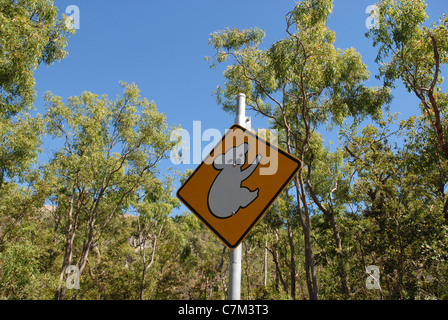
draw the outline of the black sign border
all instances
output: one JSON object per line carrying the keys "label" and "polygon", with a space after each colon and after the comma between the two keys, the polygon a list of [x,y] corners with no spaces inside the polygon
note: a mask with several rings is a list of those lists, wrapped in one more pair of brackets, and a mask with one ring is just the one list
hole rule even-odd
{"label": "black sign border", "polygon": [[[177,198],[194,214],[230,249],[234,249],[239,246],[253,228],[261,219],[274,202],[296,174],[302,167],[302,162],[298,159],[285,151],[258,136],[249,130],[237,124],[233,124],[226,133],[210,152],[209,154],[193,172],[187,180],[181,186],[176,193]],[[180,193],[183,188],[205,163],[208,158],[212,156],[217,146],[224,141],[228,134],[236,129],[239,129],[256,139],[256,140],[266,144],[268,147],[273,149],[282,154],[298,164],[296,168],[272,198],[239,239],[233,244],[230,243],[201,216],[180,194]]]}

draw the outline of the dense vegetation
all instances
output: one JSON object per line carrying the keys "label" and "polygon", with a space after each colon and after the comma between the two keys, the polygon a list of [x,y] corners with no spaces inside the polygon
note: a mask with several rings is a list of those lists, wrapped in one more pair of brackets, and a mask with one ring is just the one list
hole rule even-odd
{"label": "dense vegetation", "polygon": [[[265,31],[257,28],[246,30],[228,29],[212,34],[209,40],[217,55],[208,58],[212,66],[227,64],[224,87],[216,89],[217,102],[228,112],[234,113],[236,93],[246,93],[249,108],[269,120],[271,126],[280,131],[279,145],[303,161],[303,168],[242,244],[242,299],[447,299],[448,291],[448,94],[442,90],[442,71],[448,60],[448,18],[444,16],[429,27],[422,26],[427,19],[425,2],[412,0],[383,0],[379,2],[380,25],[366,33],[376,50],[381,87],[365,87],[370,75],[359,53],[353,48],[342,50],[334,47],[335,33],[325,26],[334,4],[331,0],[302,0],[286,15],[285,36],[266,49],[261,49]],[[66,101],[50,93],[45,95],[46,109],[45,115],[31,116],[34,99],[34,71],[39,64],[62,60],[72,31],[63,20],[57,20],[57,8],[48,0],[16,1],[0,0],[0,299],[226,299],[228,290],[229,250],[191,213],[172,215],[172,209],[180,204],[174,196],[173,182],[186,179],[188,172],[172,176],[165,175],[157,168],[176,144],[169,137],[173,129],[153,102],[141,97],[137,85],[122,83],[123,93],[116,101],[87,91]],[[400,121],[386,110],[397,83],[402,83],[420,102],[421,113]],[[49,135],[63,146],[44,163],[37,162],[44,135]],[[80,272],[80,289],[66,289],[66,269],[75,264]],[[366,268],[370,265],[378,266],[380,288],[368,289]],[[324,141],[320,132],[327,129],[338,131],[339,144],[334,148]]]}

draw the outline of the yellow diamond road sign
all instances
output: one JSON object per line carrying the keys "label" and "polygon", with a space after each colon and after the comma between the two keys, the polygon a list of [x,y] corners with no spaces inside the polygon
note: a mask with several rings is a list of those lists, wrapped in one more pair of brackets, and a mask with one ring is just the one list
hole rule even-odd
{"label": "yellow diamond road sign", "polygon": [[233,125],[177,192],[177,196],[224,244],[233,249],[239,245],[258,222],[301,167],[301,161],[256,135],[252,132],[238,125]]}

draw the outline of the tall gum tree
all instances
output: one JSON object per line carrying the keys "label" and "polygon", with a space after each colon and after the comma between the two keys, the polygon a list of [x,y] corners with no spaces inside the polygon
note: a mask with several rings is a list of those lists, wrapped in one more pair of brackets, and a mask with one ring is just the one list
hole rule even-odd
{"label": "tall gum tree", "polygon": [[[425,23],[428,18],[426,11],[427,4],[422,0],[415,1],[407,0],[398,1],[392,0],[382,0],[377,3],[380,16],[378,27],[371,30],[365,35],[372,39],[374,47],[378,48],[376,61],[379,65],[380,76],[384,81],[385,85],[393,87],[397,80],[401,80],[409,92],[415,95],[420,101],[420,106],[425,119],[435,138],[436,151],[440,162],[448,162],[448,93],[442,90],[444,79],[442,75],[443,68],[448,62],[448,19],[445,14],[436,22],[427,27]],[[448,197],[442,187],[442,196],[444,200],[444,213],[445,219],[448,223]]]}
{"label": "tall gum tree", "polygon": [[43,131],[42,120],[38,117],[34,118],[29,116],[28,112],[33,106],[35,94],[35,85],[34,72],[41,63],[49,65],[66,57],[69,36],[75,33],[74,29],[70,29],[63,19],[58,19],[58,10],[52,0],[38,0],[20,1],[0,0],[0,140],[0,190],[7,179],[13,179],[23,173],[37,157],[40,141],[40,135]]}
{"label": "tall gum tree", "polygon": [[63,281],[67,266],[74,264],[78,266],[80,276],[83,273],[91,250],[96,247],[97,241],[113,217],[126,210],[137,207],[142,201],[151,201],[151,195],[155,192],[161,193],[157,167],[159,162],[166,157],[174,144],[169,138],[171,129],[167,125],[165,115],[157,111],[155,103],[141,98],[137,86],[122,83],[123,95],[113,102],[105,96],[101,97],[89,92],[84,92],[81,96],[69,98],[67,104],[59,97],[46,93],[47,111],[45,117],[48,133],[54,137],[61,139],[62,146],[44,167],[46,179],[52,186],[51,196],[57,205],[55,216],[62,233],[65,237],[63,244],[64,255],[59,276],[59,285],[55,294],[55,299],[64,299],[66,286]]}
{"label": "tall gum tree", "polygon": [[[22,1],[0,0],[0,255],[4,252],[17,252],[38,253],[34,242],[26,242],[27,229],[35,225],[33,221],[35,214],[39,214],[45,197],[45,189],[36,187],[36,173],[31,166],[36,163],[40,150],[44,126],[42,117],[29,115],[34,103],[35,93],[34,72],[40,64],[49,65],[66,57],[69,36],[75,32],[67,26],[63,19],[58,18],[58,10],[52,0],[32,0]],[[11,272],[11,280],[4,281],[3,292],[14,292],[11,296],[7,293],[7,297],[14,298],[21,297],[25,282],[20,272]],[[17,270],[31,268],[32,264],[25,263],[31,257],[26,255],[15,260],[13,264]],[[34,273],[30,272],[30,279],[36,278]],[[25,265],[19,265],[20,260]]]}
{"label": "tall gum tree", "polygon": [[[211,34],[209,42],[216,51],[214,57],[208,57],[212,68],[218,63],[224,63],[229,60],[233,63],[228,66],[223,75],[226,80],[224,88],[218,86],[215,92],[218,102],[226,112],[235,112],[235,97],[240,91],[246,94],[248,107],[268,119],[273,128],[278,129],[284,133],[279,142],[290,153],[298,157],[303,163],[303,168],[293,179],[297,203],[296,210],[304,236],[304,245],[306,280],[310,299],[319,299],[311,236],[310,210],[319,209],[330,222],[335,246],[339,255],[339,260],[343,260],[343,248],[337,221],[338,211],[330,204],[331,197],[336,195],[337,185],[336,181],[328,181],[325,188],[313,184],[313,174],[321,169],[315,164],[319,163],[323,142],[318,130],[341,125],[345,119],[351,118],[356,123],[367,116],[380,117],[382,106],[390,100],[389,90],[385,88],[368,88],[362,83],[369,79],[369,73],[359,54],[352,48],[342,50],[334,47],[335,33],[327,28],[325,24],[334,7],[331,0],[307,0],[299,2],[286,16],[286,37],[279,40],[266,49],[260,49],[265,34],[263,30],[256,28],[246,30],[228,29]],[[340,270],[341,290],[347,296],[351,295],[343,262],[340,261]],[[317,189],[326,191],[322,193],[315,192]]]}

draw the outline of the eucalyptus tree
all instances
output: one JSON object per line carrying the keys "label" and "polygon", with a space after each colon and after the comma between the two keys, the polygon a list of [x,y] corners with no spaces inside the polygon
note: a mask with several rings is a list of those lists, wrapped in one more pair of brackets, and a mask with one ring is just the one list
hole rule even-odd
{"label": "eucalyptus tree", "polygon": [[[380,17],[378,27],[370,30],[365,36],[372,38],[374,47],[378,47],[378,52],[376,60],[379,65],[380,76],[387,86],[393,86],[397,80],[401,80],[409,92],[413,94],[419,99],[421,109],[431,130],[430,134],[435,137],[434,143],[438,147],[434,149],[443,167],[448,160],[448,93],[443,91],[443,68],[448,62],[448,19],[445,14],[437,21],[428,26],[424,25],[428,17],[426,10],[427,4],[422,0],[414,1],[406,0],[402,1],[388,0],[382,0],[377,4]],[[448,222],[448,196],[444,192],[443,197],[445,218]]]}
{"label": "eucalyptus tree", "polygon": [[106,97],[87,92],[78,97],[70,97],[65,104],[61,98],[50,93],[46,93],[47,109],[46,118],[48,134],[61,141],[61,148],[55,152],[48,164],[44,167],[46,178],[52,185],[51,193],[57,205],[56,216],[60,230],[65,236],[63,247],[64,256],[60,271],[60,282],[55,295],[55,299],[64,299],[65,289],[63,282],[66,267],[72,264],[77,264],[81,276],[87,263],[89,254],[112,218],[124,211],[132,208],[145,199],[150,200],[153,193],[165,192],[158,187],[158,163],[166,157],[173,145],[169,138],[170,129],[167,125],[165,115],[158,112],[155,103],[141,98],[137,86],[122,83],[123,95],[113,102]]}
{"label": "eucalyptus tree", "polygon": [[34,72],[41,63],[49,65],[66,57],[67,53],[68,37],[75,32],[67,26],[64,19],[58,19],[58,10],[51,0],[14,1],[0,0],[0,8],[0,145],[0,189],[4,183],[6,178],[14,178],[26,169],[37,156],[40,139],[39,135],[42,131],[42,122],[29,116],[27,113],[33,105],[35,94],[35,85]]}
{"label": "eucalyptus tree", "polygon": [[[317,130],[342,124],[345,119],[351,118],[358,122],[368,115],[377,118],[381,115],[381,108],[389,99],[389,90],[384,88],[367,88],[362,83],[369,79],[369,73],[358,52],[352,48],[342,50],[334,47],[335,33],[326,27],[326,22],[334,7],[331,0],[305,0],[298,3],[286,16],[286,37],[275,42],[266,49],[261,48],[265,32],[257,27],[248,30],[228,29],[211,34],[209,42],[216,51],[215,57],[209,58],[212,67],[229,60],[232,62],[224,72],[225,86],[216,90],[217,100],[227,112],[235,112],[235,97],[238,92],[246,93],[248,107],[268,119],[273,127],[284,131],[284,136],[279,142],[290,153],[298,157],[304,164],[303,169],[293,179],[297,202],[296,211],[304,235],[306,280],[310,299],[318,299],[318,292],[311,237],[310,211],[315,207],[322,212],[331,223],[335,247],[342,253],[342,245],[336,220],[337,210],[330,206],[331,191],[337,188],[337,181],[326,181],[323,195],[315,193],[318,186],[312,184],[314,172],[319,171],[317,164],[320,160],[323,141]],[[341,286],[346,295],[350,294],[343,270],[341,270]]]}
{"label": "eucalyptus tree", "polygon": [[380,75],[387,85],[393,85],[396,80],[400,79],[409,91],[413,93],[421,102],[422,111],[427,114],[438,143],[441,155],[448,159],[448,124],[446,119],[448,100],[447,93],[443,92],[442,87],[443,81],[442,72],[443,66],[448,63],[448,19],[445,14],[436,22],[427,27],[424,24],[428,18],[426,11],[427,4],[423,0],[409,1],[382,0],[377,4],[380,16],[378,27],[371,30],[365,35],[372,38],[374,46],[379,48],[376,60],[380,65]]}
{"label": "eucalyptus tree", "polygon": [[[444,222],[441,190],[447,181],[446,168],[439,161],[434,149],[437,148],[424,116],[410,118],[396,123],[396,114],[385,120],[379,121],[376,126],[368,125],[358,134],[347,131],[343,133],[345,148],[346,165],[354,178],[351,182],[347,204],[353,212],[347,224],[351,228],[345,233],[352,238],[352,248],[350,264],[354,273],[363,270],[366,265],[373,264],[380,268],[381,281],[380,296],[387,299],[428,299],[439,298],[446,293],[444,284],[447,276],[445,265],[448,252],[446,244],[447,228]],[[365,289],[358,285],[357,293],[369,296]]]}
{"label": "eucalyptus tree", "polygon": [[[39,154],[44,127],[42,117],[30,115],[34,103],[35,93],[35,85],[34,72],[40,64],[49,65],[64,58],[67,54],[68,37],[75,32],[67,26],[63,18],[58,18],[58,10],[51,0],[36,0],[20,1],[0,0],[0,261],[0,274],[7,275],[8,280],[2,281],[3,297],[18,298],[28,298],[33,296],[29,293],[24,294],[27,273],[30,279],[36,278],[38,269],[33,261],[40,255],[41,248],[30,238],[30,234],[34,236],[38,230],[39,223],[34,214],[39,213],[45,197],[45,189],[36,189],[37,175],[31,168],[36,162]],[[16,270],[28,270],[28,272],[21,272]],[[8,265],[14,268],[8,270]],[[14,255],[23,255],[15,258]]]}
{"label": "eucalyptus tree", "polygon": [[[17,226],[29,214],[37,199],[32,198],[33,192],[25,182],[32,179],[28,170],[37,159],[44,127],[40,116],[32,117],[29,113],[34,103],[35,89],[34,72],[39,65],[43,63],[48,65],[63,58],[68,54],[65,50],[68,43],[68,36],[75,32],[70,30],[63,19],[58,19],[58,10],[51,1],[45,0],[16,1],[0,0],[0,157],[0,223],[3,231],[0,237],[0,252],[15,225],[9,222],[14,221]],[[17,178],[21,178],[22,186],[18,187]],[[16,206],[9,206],[14,202]]]}
{"label": "eucalyptus tree", "polygon": [[74,32],[63,19],[58,19],[58,10],[51,0],[40,0],[20,1],[0,0],[0,16],[0,115],[12,115],[31,106],[34,101],[35,89],[34,71],[42,63],[51,64],[64,58],[67,54],[65,50],[68,43],[68,36]]}
{"label": "eucalyptus tree", "polygon": [[164,182],[157,180],[151,181],[152,185],[148,190],[149,192],[135,205],[136,211],[135,223],[136,227],[135,238],[136,242],[135,246],[138,251],[141,264],[141,269],[139,299],[143,300],[147,283],[146,278],[148,272],[153,265],[160,246],[163,240],[162,237],[166,237],[166,235],[172,228],[172,220],[169,215],[174,207],[178,206],[178,201],[172,197],[172,179],[168,178],[168,180]]}

